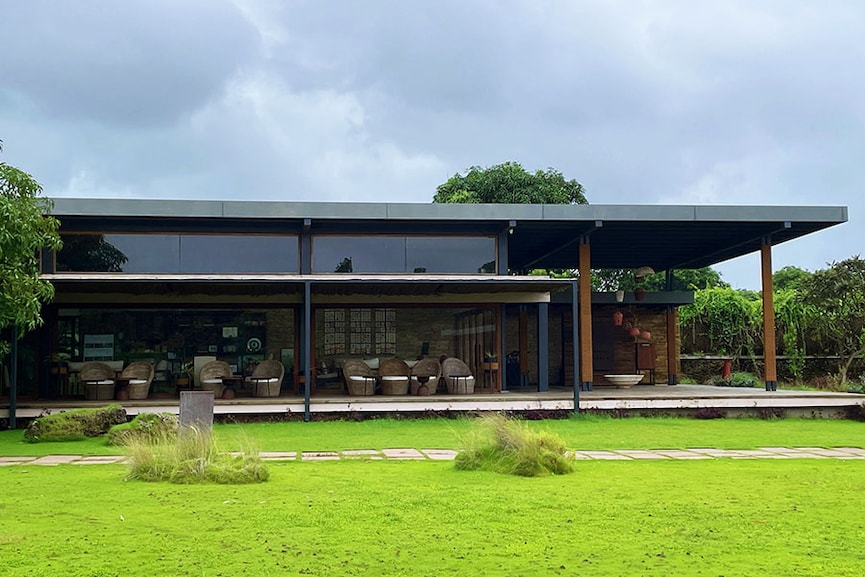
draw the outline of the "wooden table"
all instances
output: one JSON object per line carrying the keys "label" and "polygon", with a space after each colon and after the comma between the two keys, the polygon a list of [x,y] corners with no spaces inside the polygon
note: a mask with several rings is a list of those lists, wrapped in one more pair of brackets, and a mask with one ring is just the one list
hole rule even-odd
{"label": "wooden table", "polygon": [[118,376],[114,378],[115,387],[114,398],[117,400],[129,400],[129,393],[128,388],[129,384],[132,379],[128,377],[122,377]]}
{"label": "wooden table", "polygon": [[243,377],[239,375],[232,375],[230,376],[225,376],[221,377],[224,388],[222,396],[223,399],[231,399],[235,397],[237,392],[237,388],[243,383]]}

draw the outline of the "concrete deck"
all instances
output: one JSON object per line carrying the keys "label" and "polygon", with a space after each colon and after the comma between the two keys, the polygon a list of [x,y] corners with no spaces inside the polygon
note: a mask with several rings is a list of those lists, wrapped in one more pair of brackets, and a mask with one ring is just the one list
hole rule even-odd
{"label": "concrete deck", "polygon": [[[771,392],[756,388],[749,389],[692,385],[642,385],[626,389],[598,386],[592,391],[580,391],[579,410],[642,412],[650,413],[718,409],[732,414],[765,411],[775,411],[819,417],[834,417],[843,415],[850,409],[865,402],[865,395],[812,391],[779,390]],[[356,397],[329,395],[313,396],[309,411],[314,414],[367,413],[430,413],[494,411],[571,411],[574,407],[573,389],[559,388],[544,392],[517,390],[493,394],[412,396],[384,396]],[[216,399],[214,412],[218,415],[296,415],[305,413],[303,398],[298,396],[270,398],[239,397],[230,400]],[[20,418],[29,418],[74,408],[105,405],[107,401],[34,401],[20,400],[15,414]],[[179,412],[179,400],[175,398],[155,398],[139,401],[119,401],[130,415],[146,412]],[[0,406],[0,418],[8,418],[8,400]]]}

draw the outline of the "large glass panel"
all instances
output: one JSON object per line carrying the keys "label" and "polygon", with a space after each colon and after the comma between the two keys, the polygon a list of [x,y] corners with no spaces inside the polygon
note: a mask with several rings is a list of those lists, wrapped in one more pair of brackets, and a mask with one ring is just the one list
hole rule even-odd
{"label": "large glass panel", "polygon": [[372,237],[350,236],[316,236],[313,240],[313,271],[319,273],[450,273],[491,274],[495,272],[495,239],[491,237],[463,237],[447,236],[431,237],[409,236],[382,236]]}
{"label": "large glass panel", "polygon": [[346,360],[364,359],[374,375],[382,359],[394,357],[404,360],[411,366],[421,358],[456,357],[465,363],[470,374],[475,375],[477,388],[495,389],[499,383],[499,364],[498,353],[500,345],[497,310],[493,307],[430,307],[397,306],[391,307],[355,306],[329,306],[314,309],[314,359],[317,372],[325,378],[316,380],[316,390],[339,392],[343,390],[344,376],[341,372]]}
{"label": "large glass panel", "polygon": [[281,272],[298,272],[298,250],[297,237],[236,235],[232,236],[195,235],[183,235],[180,244],[180,267],[182,272],[191,273],[247,272],[252,273]]}
{"label": "large glass panel", "polygon": [[317,236],[313,242],[313,270],[318,273],[398,273],[405,271],[405,238],[393,236],[372,237],[354,236]]}
{"label": "large glass panel", "polygon": [[406,242],[406,272],[449,273],[495,273],[495,239],[490,237],[407,237]]}
{"label": "large glass panel", "polygon": [[[293,308],[266,309],[146,309],[75,308],[62,310],[58,323],[57,351],[52,351],[52,357],[68,362],[73,383],[83,362],[97,360],[119,369],[133,361],[146,360],[155,365],[152,393],[175,394],[175,385],[195,364],[196,359],[217,359],[226,362],[237,375],[249,375],[257,363],[267,358],[283,359],[293,364],[295,342],[295,316]],[[293,365],[285,367],[285,392],[292,383]],[[78,386],[77,395],[84,394]]]}
{"label": "large glass panel", "polygon": [[84,272],[175,273],[241,273],[298,272],[298,241],[296,236],[236,235],[84,234],[65,234],[63,238],[64,246],[57,256],[57,272]]}
{"label": "large glass panel", "polygon": [[57,272],[179,272],[179,235],[109,234],[62,234],[63,247],[57,255]]}

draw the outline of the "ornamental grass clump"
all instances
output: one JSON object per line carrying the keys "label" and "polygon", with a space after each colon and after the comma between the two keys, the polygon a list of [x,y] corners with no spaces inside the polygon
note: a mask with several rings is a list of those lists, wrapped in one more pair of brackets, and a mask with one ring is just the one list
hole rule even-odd
{"label": "ornamental grass clump", "polygon": [[575,461],[568,453],[563,441],[557,435],[547,432],[532,431],[525,422],[499,414],[481,418],[476,429],[463,440],[461,449],[457,455],[455,462],[456,468],[462,470],[481,470],[528,477],[535,477],[553,474],[568,474],[575,470]]}
{"label": "ornamental grass clump", "polygon": [[131,435],[126,444],[130,471],[127,478],[152,482],[164,481],[179,484],[214,483],[221,484],[245,484],[265,482],[268,478],[269,473],[254,444],[247,440],[240,452],[232,453],[219,450],[211,434],[188,426],[173,433],[166,431],[152,435]]}

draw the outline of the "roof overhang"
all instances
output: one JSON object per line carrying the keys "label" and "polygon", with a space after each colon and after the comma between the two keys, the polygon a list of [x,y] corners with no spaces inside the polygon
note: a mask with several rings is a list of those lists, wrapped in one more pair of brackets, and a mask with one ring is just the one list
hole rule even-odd
{"label": "roof overhang", "polygon": [[579,243],[590,243],[592,268],[627,269],[647,265],[658,271],[709,266],[759,250],[764,243],[777,245],[848,221],[847,207],[838,206],[535,205],[484,204],[354,203],[272,202],[56,198],[52,214],[60,218],[67,230],[112,226],[115,231],[147,230],[153,233],[176,230],[203,231],[214,230],[284,232],[410,234],[496,234],[509,230],[508,269],[513,270],[577,268]]}

